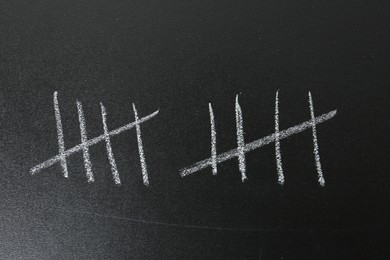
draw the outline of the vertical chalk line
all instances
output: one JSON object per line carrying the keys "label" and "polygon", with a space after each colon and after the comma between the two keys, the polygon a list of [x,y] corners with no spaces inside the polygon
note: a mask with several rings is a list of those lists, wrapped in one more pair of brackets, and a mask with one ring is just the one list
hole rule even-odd
{"label": "vertical chalk line", "polygon": [[107,123],[107,117],[106,119],[107,114],[106,110],[103,104],[101,103],[100,102],[101,108],[102,120],[104,135],[106,144],[106,148],[108,159],[110,164],[113,177],[115,184],[120,185],[121,183],[119,174],[114,156],[112,149]]}
{"label": "vertical chalk line", "polygon": [[236,121],[237,141],[237,148],[239,164],[239,169],[241,173],[241,178],[243,183],[247,178],[246,173],[246,169],[245,150],[244,152],[245,144],[244,137],[243,124],[242,111],[238,100],[238,96],[237,94],[235,103]]}
{"label": "vertical chalk line", "polygon": [[217,162],[216,158],[217,158],[216,139],[216,135],[215,120],[213,110],[211,103],[209,103],[210,124],[211,128],[211,159],[212,171],[213,175],[216,175],[217,173]]}
{"label": "vertical chalk line", "polygon": [[324,186],[325,184],[325,179],[324,179],[321,165],[319,151],[317,136],[315,119],[313,103],[311,92],[309,90],[308,97],[309,95],[309,100],[311,119],[311,124],[313,139],[313,145],[314,147],[313,152],[314,154],[316,167],[318,175],[318,181],[321,186]]}
{"label": "vertical chalk line", "polygon": [[284,184],[284,178],[282,162],[281,156],[280,145],[279,125],[279,89],[276,93],[275,106],[275,151],[276,163],[277,169],[278,183],[282,185]]}
{"label": "vertical chalk line", "polygon": [[62,122],[59,106],[58,99],[57,95],[58,95],[57,91],[55,91],[53,95],[54,110],[55,114],[56,121],[57,133],[58,139],[59,153],[63,174],[65,178],[68,178],[68,173],[67,162],[65,152],[65,148],[63,131]]}
{"label": "vertical chalk line", "polygon": [[78,101],[77,100],[77,105],[79,121],[80,126],[81,144],[83,150],[83,154],[84,164],[86,172],[87,180],[90,184],[90,182],[94,182],[94,178],[92,170],[92,165],[90,160],[89,147],[87,144],[87,133],[85,119],[82,104]]}
{"label": "vertical chalk line", "polygon": [[149,181],[148,177],[147,166],[144,153],[143,144],[142,140],[140,124],[137,111],[134,102],[133,104],[133,108],[136,126],[136,130],[138,147],[140,160],[141,167],[142,171],[143,181],[144,185],[149,186]]}

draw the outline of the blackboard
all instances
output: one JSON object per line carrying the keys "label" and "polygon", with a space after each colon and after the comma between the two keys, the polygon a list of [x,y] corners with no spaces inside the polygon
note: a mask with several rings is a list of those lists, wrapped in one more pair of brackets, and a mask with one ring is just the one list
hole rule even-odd
{"label": "blackboard", "polygon": [[[388,237],[387,218],[389,179],[388,166],[389,144],[389,4],[385,1],[154,1],[107,0],[51,1],[4,0],[0,2],[0,251],[0,259],[331,259],[382,258]],[[51,166],[31,173],[33,167],[61,154],[55,110],[55,99],[61,116],[64,155]],[[71,155],[65,152],[81,144],[80,127],[80,107],[85,119],[85,142],[97,137],[95,144],[80,146]],[[208,160],[207,167],[183,177],[180,171],[202,160]],[[109,132],[140,120],[156,111],[151,118],[113,135]],[[249,151],[247,144],[268,136],[268,143]],[[301,124],[305,128],[286,137],[285,130]],[[103,134],[101,103],[106,111],[105,117],[108,135]],[[121,184],[116,184],[110,155],[115,157],[115,165]],[[220,155],[233,149],[233,157],[222,162]],[[86,174],[86,162],[90,163],[94,183]],[[64,178],[63,160],[66,159],[68,178]],[[213,153],[212,137],[217,142]],[[329,115],[319,123],[321,115]]]}

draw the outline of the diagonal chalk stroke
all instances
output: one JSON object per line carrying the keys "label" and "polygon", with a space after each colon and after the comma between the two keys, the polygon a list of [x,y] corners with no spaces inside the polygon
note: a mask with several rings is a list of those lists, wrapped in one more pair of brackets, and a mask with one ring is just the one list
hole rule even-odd
{"label": "diagonal chalk stroke", "polygon": [[[333,111],[326,113],[312,119],[279,132],[279,140],[281,140],[302,132],[310,128],[314,125],[318,125],[331,119],[337,114],[337,110],[333,110]],[[246,144],[244,147],[244,152],[246,153],[254,150],[271,143],[276,141],[276,137],[275,133],[269,135]],[[180,170],[180,176],[184,177],[193,173],[197,172],[210,166],[212,161],[210,158],[198,162],[188,167],[184,168]],[[233,149],[226,152],[219,154],[216,159],[218,164],[228,160],[239,156],[239,152],[237,149]]]}
{"label": "diagonal chalk stroke", "polygon": [[[84,146],[90,147],[104,140],[106,136],[103,134],[87,141],[83,144],[80,144],[73,147],[67,150],[61,155],[57,155],[35,166],[30,169],[30,174],[34,174],[41,171],[42,170],[51,166],[60,161],[63,156],[67,157],[77,152],[82,151]],[[123,132],[133,128],[136,127],[137,124],[141,124],[151,119],[156,116],[159,112],[159,110],[156,110],[156,111],[146,116],[139,119],[138,122],[139,123],[133,122],[125,125],[109,132],[108,134],[110,137],[115,136]]]}
{"label": "diagonal chalk stroke", "polygon": [[107,114],[106,109],[102,103],[100,103],[101,107],[102,121],[104,134],[108,159],[111,166],[111,169],[113,177],[115,184],[120,185],[121,183],[120,178],[115,159],[112,149],[107,123]]}
{"label": "diagonal chalk stroke", "polygon": [[90,159],[89,146],[86,144],[88,139],[87,134],[86,125],[82,104],[78,101],[77,100],[77,105],[79,121],[80,126],[81,144],[83,152],[84,165],[85,167],[87,179],[88,182],[94,182],[94,178],[92,168],[92,164]]}
{"label": "diagonal chalk stroke", "polygon": [[67,162],[65,154],[65,148],[63,131],[62,122],[59,106],[58,99],[58,94],[56,90],[53,95],[54,111],[55,111],[56,125],[58,138],[59,154],[61,157],[61,165],[63,172],[65,178],[68,178],[68,173]]}

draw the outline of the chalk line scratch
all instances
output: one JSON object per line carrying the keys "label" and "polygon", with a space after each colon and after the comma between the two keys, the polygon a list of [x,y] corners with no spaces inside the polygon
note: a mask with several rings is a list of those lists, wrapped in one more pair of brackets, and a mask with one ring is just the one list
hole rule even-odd
{"label": "chalk line scratch", "polygon": [[87,144],[87,139],[88,141],[86,126],[84,114],[82,104],[78,101],[77,100],[77,105],[79,121],[80,126],[81,144],[83,152],[84,165],[85,167],[87,179],[88,182],[94,182],[94,178],[92,168],[92,164],[90,160],[89,147]]}
{"label": "chalk line scratch", "polygon": [[276,92],[275,107],[275,153],[277,169],[278,183],[282,185],[284,184],[284,178],[282,162],[281,155],[280,147],[279,120],[279,91]]}
{"label": "chalk line scratch", "polygon": [[65,148],[63,131],[62,122],[59,106],[58,99],[58,94],[56,90],[53,95],[53,99],[54,107],[56,122],[57,134],[58,138],[59,154],[64,177],[68,179],[68,173],[67,162],[65,154]]}
{"label": "chalk line scratch", "polygon": [[212,171],[213,175],[216,175],[217,173],[217,162],[216,158],[217,158],[216,139],[216,135],[215,120],[213,110],[211,103],[209,103],[210,124],[211,128],[211,159]]}
{"label": "chalk line scratch", "polygon": [[100,103],[101,107],[101,111],[103,128],[106,145],[106,149],[108,158],[110,164],[113,177],[115,184],[120,185],[121,183],[119,174],[114,156],[112,149],[107,123],[107,117],[106,119],[107,114],[106,109],[102,103]]}
{"label": "chalk line scratch", "polygon": [[314,147],[313,152],[314,154],[316,167],[318,175],[318,181],[321,186],[324,186],[325,184],[325,179],[324,179],[321,165],[319,151],[317,136],[315,119],[314,112],[313,102],[312,97],[310,92],[310,90],[308,94],[309,98],[309,100],[311,119],[311,124],[313,140],[313,145]]}
{"label": "chalk line scratch", "polygon": [[[197,229],[210,230],[225,231],[246,232],[259,232],[259,230],[255,229],[251,229],[227,227],[209,226],[190,225],[165,222],[147,220],[124,217],[106,214],[102,214],[94,212],[76,210],[72,210],[75,212],[86,215],[96,216],[104,218],[107,218],[127,221],[137,223],[151,225],[165,226],[169,227],[186,228]],[[264,230],[267,231],[269,230]]]}
{"label": "chalk line scratch", "polygon": [[[212,226],[208,226],[181,224],[165,222],[148,220],[132,218],[120,216],[109,214],[103,214],[99,213],[80,210],[64,210],[64,208],[54,207],[56,209],[64,211],[68,213],[78,213],[84,215],[96,216],[98,217],[112,219],[121,220],[136,223],[148,225],[164,226],[169,227],[186,228],[202,230],[232,231],[233,232],[279,232],[302,232],[325,231],[330,231],[329,227],[323,228],[274,228],[242,228],[228,227]],[[382,227],[369,228],[358,226],[360,227],[348,228],[334,228],[330,230],[334,231],[343,232],[353,230],[374,230],[384,228]]]}
{"label": "chalk line scratch", "polygon": [[259,260],[263,259],[262,258],[262,252],[263,248],[261,245],[259,255]]}
{"label": "chalk line scratch", "polygon": [[237,151],[239,163],[239,169],[241,173],[241,178],[243,183],[247,178],[246,173],[246,164],[244,148],[245,146],[244,136],[243,125],[242,110],[238,100],[238,96],[237,94],[235,103],[236,121],[237,141]]}
{"label": "chalk line scratch", "polygon": [[137,111],[134,102],[133,105],[133,109],[135,118],[136,128],[137,139],[139,154],[141,167],[142,171],[143,181],[144,185],[149,186],[149,181],[147,169],[147,166],[144,153],[142,138],[141,134],[141,130]]}

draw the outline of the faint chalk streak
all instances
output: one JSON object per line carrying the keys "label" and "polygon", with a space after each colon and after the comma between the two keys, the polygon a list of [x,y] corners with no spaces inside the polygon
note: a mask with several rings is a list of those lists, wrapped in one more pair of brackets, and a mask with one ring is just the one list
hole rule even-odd
{"label": "faint chalk streak", "polygon": [[259,260],[263,259],[262,258],[262,253],[263,247],[260,247]]}
{"label": "faint chalk streak", "polygon": [[367,227],[343,228],[337,228],[335,229],[327,227],[325,228],[305,228],[307,229],[299,228],[243,228],[211,226],[204,225],[206,226],[195,225],[181,224],[165,222],[155,221],[140,219],[119,216],[108,214],[102,214],[94,212],[85,211],[77,210],[73,210],[69,211],[59,207],[54,207],[60,210],[64,211],[68,213],[76,213],[84,215],[94,216],[104,218],[120,220],[141,224],[171,227],[184,228],[203,230],[231,231],[234,232],[276,232],[280,233],[287,232],[306,232],[321,231],[344,232],[352,230],[374,230],[381,229],[384,227],[365,228]]}
{"label": "faint chalk streak", "polygon": [[154,225],[170,227],[185,228],[197,229],[210,230],[229,231],[244,232],[257,232],[260,230],[255,229],[251,229],[237,228],[229,227],[207,226],[190,225],[182,224],[170,223],[166,222],[154,221],[139,219],[124,217],[98,213],[85,211],[74,210],[74,212],[81,214],[113,219],[128,221],[136,223],[151,225]]}

